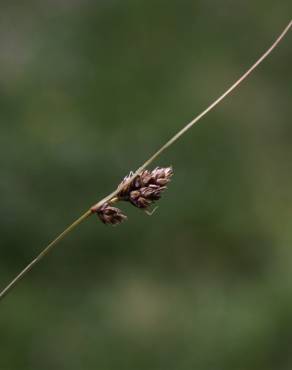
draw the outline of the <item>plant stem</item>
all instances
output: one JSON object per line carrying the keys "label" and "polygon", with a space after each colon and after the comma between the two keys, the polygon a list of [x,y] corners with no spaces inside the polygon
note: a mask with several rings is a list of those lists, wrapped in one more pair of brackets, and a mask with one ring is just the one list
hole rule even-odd
{"label": "plant stem", "polygon": [[[168,148],[173,144],[184,134],[189,130],[200,120],[208,113],[213,109],[238,86],[254,71],[273,50],[280,42],[288,32],[292,25],[292,21],[290,21],[283,31],[277,38],[267,51],[254,63],[242,76],[229,88],[218,98],[212,103],[202,112],[198,115],[190,122],[180,130],[168,141],[161,147],[140,167],[134,172],[133,176],[129,178],[129,183],[142,172],[146,168]],[[114,192],[97,203],[92,207],[92,211],[98,208],[104,203],[109,201],[118,194],[119,190],[117,188]]]}
{"label": "plant stem", "polygon": [[286,34],[292,25],[292,20],[286,27],[267,51],[247,70],[236,82],[217,99],[202,112],[197,116],[177,133],[166,143],[153,155],[141,166],[139,170],[143,170],[147,167],[160,155],[169,147],[173,144],[184,134],[191,128],[202,118],[223,100],[227,96],[251,74],[253,70],[257,68],[257,67],[272,51],[279,43]]}
{"label": "plant stem", "polygon": [[[278,37],[267,51],[227,90],[189,123],[179,131],[156,152],[140,167],[136,171],[129,180],[130,181],[136,177],[169,147],[173,144],[184,134],[209,112],[216,107],[219,103],[242,83],[274,49],[277,46],[291,28],[292,22],[291,20],[289,23]],[[117,200],[116,196],[119,192],[119,188],[118,188],[93,206],[67,228],[55,239],[23,270],[0,292],[0,300],[2,300],[7,294],[32,268],[35,265],[51,251],[57,244],[61,240],[81,223],[91,215],[94,211],[107,202],[113,203]]]}
{"label": "plant stem", "polygon": [[42,252],[23,269],[6,287],[6,288],[1,291],[0,296],[0,300],[2,300],[15,285],[43,258],[53,249],[56,244],[60,241],[68,234],[90,216],[92,212],[93,211],[89,210],[86,212],[76,220],[69,226],[50,243]]}

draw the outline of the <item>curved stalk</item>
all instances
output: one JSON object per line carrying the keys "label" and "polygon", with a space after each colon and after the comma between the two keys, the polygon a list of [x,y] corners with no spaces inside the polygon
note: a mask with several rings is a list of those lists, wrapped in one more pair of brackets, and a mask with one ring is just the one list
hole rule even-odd
{"label": "curved stalk", "polygon": [[58,242],[59,242],[68,234],[79,225],[86,219],[91,215],[92,212],[93,211],[89,210],[86,212],[76,220],[69,226],[50,243],[46,248],[42,250],[43,251],[23,269],[6,287],[6,288],[1,291],[0,296],[0,300],[2,300],[8,293],[32,268],[52,250]]}
{"label": "curved stalk", "polygon": [[[137,176],[168,148],[173,144],[184,134],[189,130],[208,113],[215,108],[218,104],[241,84],[263,61],[275,48],[285,36],[291,27],[292,22],[291,20],[282,32],[270,47],[247,71],[230,87],[218,98],[213,102],[202,112],[189,123],[180,130],[146,161],[142,166],[138,168],[129,181],[133,180]],[[2,300],[25,275],[43,258],[67,235],[91,215],[94,211],[107,202],[114,203],[119,190],[117,189],[97,203],[69,226],[46,247],[40,254],[17,275],[0,293],[0,300]]]}

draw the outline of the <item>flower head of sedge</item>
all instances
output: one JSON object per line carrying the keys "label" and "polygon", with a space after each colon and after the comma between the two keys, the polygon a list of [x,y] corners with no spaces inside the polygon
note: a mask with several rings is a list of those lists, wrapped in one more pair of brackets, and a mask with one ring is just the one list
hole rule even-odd
{"label": "flower head of sedge", "polygon": [[119,190],[118,196],[120,200],[128,201],[135,206],[139,208],[145,209],[151,205],[151,204],[160,199],[162,192],[166,189],[166,185],[169,183],[173,173],[172,167],[160,168],[158,167],[151,171],[147,170],[143,170],[138,176],[131,181],[132,173],[125,177],[119,187],[120,191]]}
{"label": "flower head of sedge", "polygon": [[133,174],[132,172],[122,180],[118,188],[118,192],[115,198],[110,201],[103,204],[97,208],[92,208],[92,212],[96,213],[97,215],[104,224],[116,225],[121,223],[128,218],[120,209],[112,206],[113,203],[120,201],[129,201],[132,205],[145,210],[150,206],[161,197],[162,193],[167,187],[173,174],[173,171],[171,167],[161,168],[158,167],[151,171],[147,170],[143,170],[140,174],[133,178]]}
{"label": "flower head of sedge", "polygon": [[95,211],[97,215],[104,224],[116,225],[121,223],[128,218],[127,217],[127,216],[123,214],[121,210],[118,208],[110,206],[108,203],[105,203]]}

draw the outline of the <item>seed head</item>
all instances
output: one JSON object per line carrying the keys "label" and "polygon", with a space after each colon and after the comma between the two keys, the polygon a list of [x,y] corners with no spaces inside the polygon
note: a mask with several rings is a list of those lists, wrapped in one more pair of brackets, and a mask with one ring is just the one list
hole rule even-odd
{"label": "seed head", "polygon": [[119,187],[120,190],[118,195],[119,199],[131,202],[136,207],[144,209],[148,207],[155,201],[159,200],[163,191],[166,189],[166,184],[170,181],[173,171],[171,167],[161,168],[158,167],[151,171],[147,170],[143,170],[140,175],[136,176],[132,181],[131,178],[133,175],[132,171],[128,176],[126,176]]}
{"label": "seed head", "polygon": [[121,210],[118,208],[110,206],[108,203],[104,203],[101,207],[95,210],[94,211],[100,219],[104,224],[116,225],[121,223],[128,218],[127,217],[127,216],[123,214]]}

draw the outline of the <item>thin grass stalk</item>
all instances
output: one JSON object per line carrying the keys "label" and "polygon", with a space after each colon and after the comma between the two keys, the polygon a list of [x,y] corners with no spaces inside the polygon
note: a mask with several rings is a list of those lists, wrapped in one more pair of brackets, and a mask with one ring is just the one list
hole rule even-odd
{"label": "thin grass stalk", "polygon": [[[288,24],[270,47],[238,80],[196,117],[173,136],[161,147],[140,167],[136,170],[130,178],[129,181],[133,180],[168,148],[173,145],[176,141],[188,131],[208,113],[212,110],[231,93],[255,70],[278,45],[288,32],[292,25],[292,20]],[[111,204],[115,203],[120,189],[118,188],[94,205],[70,225],[37,255],[37,256],[0,292],[0,300],[2,300],[29,271],[39,262],[66,236],[76,228],[100,207],[107,203]]]}

